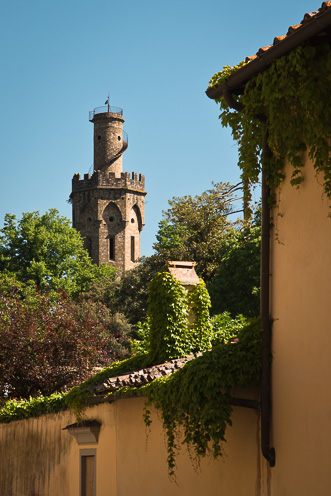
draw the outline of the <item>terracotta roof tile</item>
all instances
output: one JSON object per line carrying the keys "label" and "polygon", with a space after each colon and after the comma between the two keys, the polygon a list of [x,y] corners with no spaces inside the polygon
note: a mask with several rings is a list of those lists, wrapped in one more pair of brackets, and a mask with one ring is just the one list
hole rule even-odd
{"label": "terracotta roof tile", "polygon": [[247,56],[245,60],[246,64],[247,63],[257,58],[257,55],[253,55],[251,56]]}
{"label": "terracotta roof tile", "polygon": [[194,358],[201,355],[200,353],[194,355],[190,355],[183,358],[173,360],[167,363],[158,365],[121,375],[122,376],[112,377],[103,382],[93,386],[90,390],[90,392],[97,396],[99,395],[103,395],[114,392],[123,387],[133,386],[134,387],[140,387],[159,378],[170,375],[182,367],[188,362]]}
{"label": "terracotta roof tile", "polygon": [[266,52],[273,46],[284,40],[286,38],[294,33],[303,26],[310,22],[327,10],[331,8],[331,0],[323,2],[321,6],[318,10],[310,12],[305,14],[302,21],[298,25],[293,25],[289,27],[286,35],[278,36],[275,37],[272,45],[266,46],[260,48],[255,56],[250,56],[246,57],[246,62],[249,62],[259,56]]}
{"label": "terracotta roof tile", "polygon": [[314,17],[316,16],[314,15],[317,15],[319,11],[312,11],[314,12],[307,13],[305,14],[303,19],[300,24],[304,24],[308,22]]}
{"label": "terracotta roof tile", "polygon": [[258,50],[257,55],[258,56],[262,54],[268,50],[270,49],[271,45],[267,45],[269,46],[262,47]]}
{"label": "terracotta roof tile", "polygon": [[281,41],[286,38],[286,35],[282,35],[284,36],[278,36],[274,38],[273,46],[274,45],[275,45]]}
{"label": "terracotta roof tile", "polygon": [[303,19],[300,24],[290,26],[285,35],[275,37],[272,45],[262,47],[257,51],[256,55],[247,56],[245,60],[245,64],[232,74],[229,77],[225,82],[216,84],[208,87],[206,91],[208,97],[212,99],[216,99],[223,95],[225,90],[232,93],[241,94],[244,90],[246,82],[254,77],[268,67],[273,62],[298,46],[308,41],[316,43],[330,42],[331,36],[331,0],[322,3],[321,7],[317,10],[305,14]]}
{"label": "terracotta roof tile", "polygon": [[296,25],[290,26],[287,33],[287,36],[292,34],[298,29],[302,26],[302,24],[298,24]]}

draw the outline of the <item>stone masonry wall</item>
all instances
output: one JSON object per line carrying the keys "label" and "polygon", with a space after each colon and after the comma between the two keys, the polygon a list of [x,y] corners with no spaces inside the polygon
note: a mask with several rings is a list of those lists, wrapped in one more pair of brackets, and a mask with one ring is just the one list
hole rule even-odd
{"label": "stone masonry wall", "polygon": [[106,164],[123,148],[123,117],[118,114],[110,113],[103,113],[101,114],[95,114],[92,122],[94,123],[94,170],[107,170],[115,173],[118,178],[122,171],[122,155],[119,156],[114,163],[109,166]]}
{"label": "stone masonry wall", "polygon": [[[122,172],[123,131],[122,127],[124,120],[120,114],[106,113],[94,114],[92,121],[94,125],[94,171],[92,175],[86,173],[82,180],[80,174],[75,174],[72,181],[72,191],[71,195],[73,216],[73,227],[77,229],[84,239],[84,243],[94,263],[99,264],[106,263],[119,269],[121,273],[137,265],[137,260],[140,256],[140,233],[144,225],[144,215],[145,179],[143,175],[135,173]],[[109,162],[117,153],[121,156],[111,163]]]}
{"label": "stone masonry wall", "polygon": [[[97,171],[90,178],[87,174],[82,181],[79,175],[74,175],[72,189],[73,219],[73,225],[81,234],[85,240],[85,246],[94,262],[98,264],[105,263],[119,268],[121,272],[132,268],[137,264],[133,261],[140,257],[140,233],[144,224],[144,198],[146,193],[144,189],[144,177],[135,173],[131,175],[127,173],[122,173],[121,178],[115,178],[113,173],[102,173]],[[110,243],[113,243],[114,258],[110,259]],[[132,243],[134,243],[134,253],[132,253]],[[124,185],[134,186],[134,189]],[[134,237],[134,242],[130,239]]]}

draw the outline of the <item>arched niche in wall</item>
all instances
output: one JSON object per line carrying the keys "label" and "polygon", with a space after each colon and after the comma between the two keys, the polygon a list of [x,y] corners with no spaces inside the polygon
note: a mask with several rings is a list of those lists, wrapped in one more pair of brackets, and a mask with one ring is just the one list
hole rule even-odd
{"label": "arched niche in wall", "polygon": [[120,210],[115,203],[111,202],[110,202],[104,210],[103,213],[103,219],[107,226],[109,234],[116,234],[123,230],[124,228],[124,224],[122,219],[122,215]]}
{"label": "arched niche in wall", "polygon": [[130,217],[130,221],[132,224],[136,224],[137,228],[139,232],[142,230],[143,226],[142,222],[142,218],[141,214],[140,209],[136,203],[132,208],[131,210]]}
{"label": "arched niche in wall", "polygon": [[79,213],[78,223],[79,227],[85,231],[91,229],[92,231],[94,224],[95,226],[95,217],[93,209],[90,204],[85,204],[82,208]]}

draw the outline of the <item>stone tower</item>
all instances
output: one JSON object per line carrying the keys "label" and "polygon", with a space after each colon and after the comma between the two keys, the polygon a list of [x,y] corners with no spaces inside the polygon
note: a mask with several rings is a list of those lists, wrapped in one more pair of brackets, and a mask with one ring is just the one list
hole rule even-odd
{"label": "stone tower", "polygon": [[122,155],[129,145],[127,135],[123,129],[123,109],[108,106],[97,108],[90,112],[89,119],[94,125],[94,154],[93,175],[85,174],[82,180],[80,174],[75,174],[72,181],[72,191],[71,195],[73,215],[73,226],[81,233],[86,247],[94,263],[98,264],[105,263],[117,267],[122,272],[135,267],[140,256],[140,234],[144,224],[144,217],[145,181],[143,175],[135,173],[122,172]]}

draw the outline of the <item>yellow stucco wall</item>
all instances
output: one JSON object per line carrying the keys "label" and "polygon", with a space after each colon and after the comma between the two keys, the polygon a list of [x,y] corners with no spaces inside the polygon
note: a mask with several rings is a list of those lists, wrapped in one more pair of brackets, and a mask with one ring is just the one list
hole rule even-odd
{"label": "yellow stucco wall", "polygon": [[[314,177],[313,165],[308,160],[304,168],[304,181],[298,190],[289,185],[289,173],[277,196],[280,216],[274,216],[275,228],[271,238],[271,313],[273,320],[273,351],[272,374],[273,398],[272,443],[276,451],[276,467],[270,470],[271,494],[279,496],[323,496],[331,492],[331,397],[329,393],[331,373],[331,220],[328,216],[330,203],[323,194],[322,179]],[[279,242],[275,238],[277,233]]]}
{"label": "yellow stucco wall", "polygon": [[[61,429],[76,421],[74,417],[69,411],[54,415],[47,415],[34,419],[24,420],[0,425],[0,496],[79,496],[79,449],[96,448],[96,445],[84,445],[79,447],[76,441],[68,432]],[[100,439],[97,448],[97,465],[98,495],[116,494],[115,490],[116,472],[116,428],[114,418],[114,410],[111,405],[107,404],[88,410],[88,415],[101,422]]]}
{"label": "yellow stucco wall", "polygon": [[117,496],[125,496],[131,494],[138,496],[193,496],[227,494],[254,496],[259,494],[259,450],[258,415],[255,411],[244,408],[235,408],[233,416],[233,426],[228,428],[225,449],[224,458],[216,461],[210,460],[202,460],[200,472],[195,472],[187,452],[178,457],[177,480],[178,485],[170,481],[167,472],[165,442],[161,424],[154,414],[150,433],[146,444],[145,428],[142,417],[143,399],[136,400],[136,409],[132,408],[131,400],[122,400],[116,404],[117,414],[122,421],[117,423]]}
{"label": "yellow stucco wall", "polygon": [[[157,415],[153,415],[153,422],[147,443],[143,414],[144,398],[120,399],[112,404],[106,403],[87,409],[86,418],[97,419],[102,425],[97,446],[93,445],[78,446],[76,440],[63,428],[75,420],[69,412],[0,425],[0,496],[79,496],[79,449],[96,448],[97,466],[97,496],[159,496],[168,495],[193,496],[225,494],[234,494],[238,496],[254,496],[259,494],[259,450],[258,415],[256,411],[245,408],[234,408],[233,427],[228,427],[224,458],[217,461],[203,460],[200,473],[196,473],[187,454],[180,455],[178,460],[177,485],[169,480],[166,463],[166,454],[163,431]],[[256,398],[257,390],[251,390],[250,398]]]}

